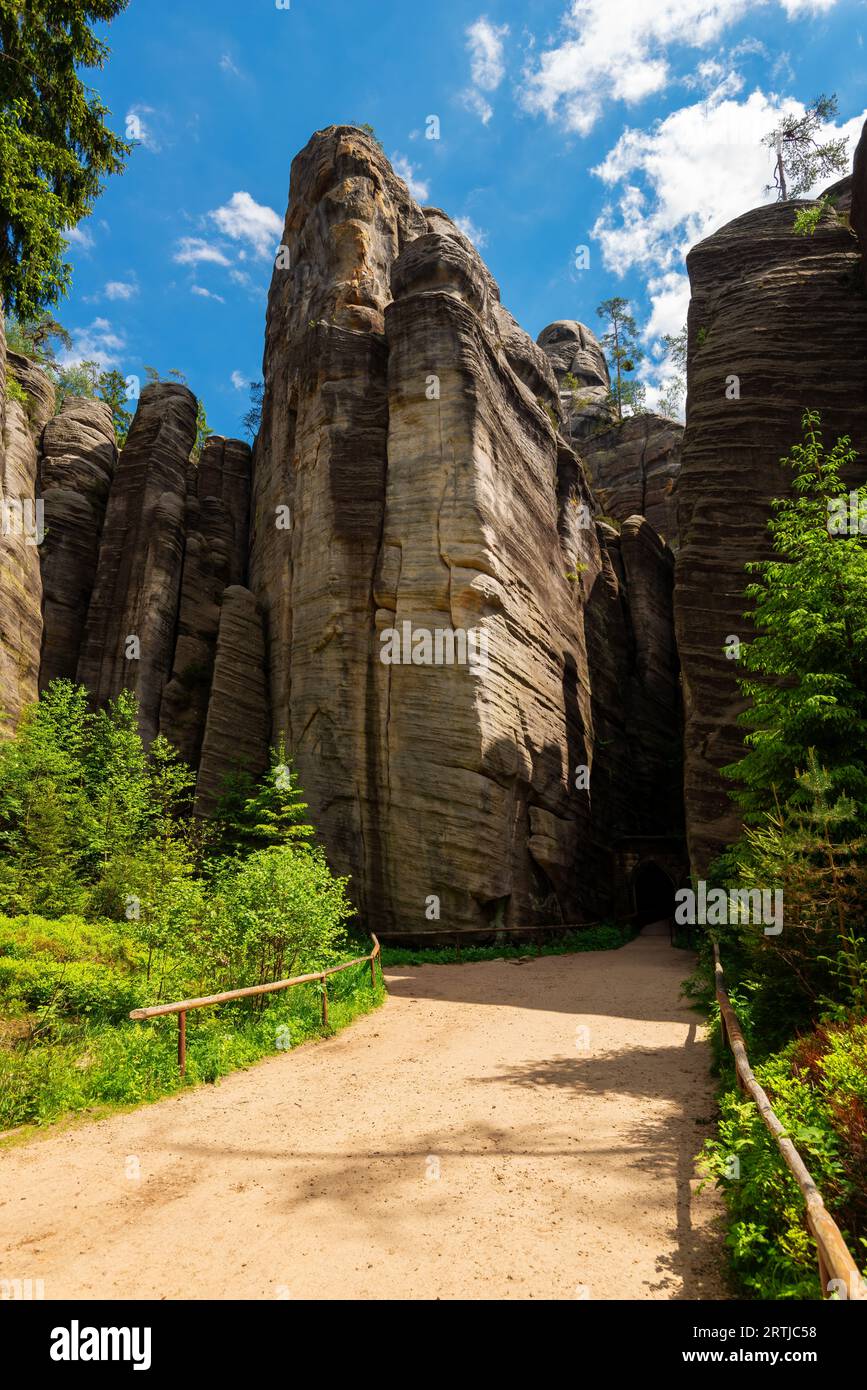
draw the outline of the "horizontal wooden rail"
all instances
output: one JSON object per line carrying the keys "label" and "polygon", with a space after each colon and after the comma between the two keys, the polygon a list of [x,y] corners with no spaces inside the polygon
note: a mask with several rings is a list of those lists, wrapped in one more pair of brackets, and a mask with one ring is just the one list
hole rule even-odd
{"label": "horizontal wooden rail", "polygon": [[751,1096],[804,1198],[809,1228],[816,1242],[820,1280],[824,1298],[836,1292],[842,1298],[867,1300],[867,1287],[836,1223],[828,1211],[817,1187],[801,1157],[773,1109],[767,1094],[758,1082],[749,1063],[744,1037],[726,989],[718,944],[713,942],[716,996],[719,1004],[723,1034],[733,1053],[739,1085]]}
{"label": "horizontal wooden rail", "polygon": [[178,1058],[181,1075],[186,1073],[186,1015],[189,1011],[236,1000],[280,991],[300,984],[323,981],[322,1004],[322,1016],[324,1025],[328,1022],[327,978],[359,964],[370,963],[371,984],[376,987],[375,960],[380,957],[380,975],[382,980],[381,947],[376,935],[372,933],[373,949],[369,954],[323,970],[264,984],[227,991],[213,995],[131,1010],[129,1018],[138,1021],[174,1014],[178,1014]]}

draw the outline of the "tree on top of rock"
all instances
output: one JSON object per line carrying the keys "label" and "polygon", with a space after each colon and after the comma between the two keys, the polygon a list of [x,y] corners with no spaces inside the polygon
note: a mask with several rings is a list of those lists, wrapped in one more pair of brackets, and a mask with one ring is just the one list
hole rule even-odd
{"label": "tree on top of rock", "polygon": [[609,398],[617,412],[618,418],[623,419],[625,413],[638,414],[644,409],[645,389],[640,382],[630,375],[644,358],[644,351],[639,347],[637,326],[631,314],[629,301],[621,297],[613,297],[600,304],[597,309],[598,315],[609,324],[608,330],[601,339],[613,368],[611,389]]}
{"label": "tree on top of rock", "polygon": [[845,137],[819,142],[816,138],[821,128],[837,114],[837,96],[821,94],[806,109],[802,116],[784,115],[777,126],[763,137],[762,143],[775,152],[774,181],[766,186],[765,192],[777,189],[779,201],[801,196],[809,191],[819,178],[824,178],[835,172],[843,172],[847,167],[847,143]]}
{"label": "tree on top of rock", "polygon": [[104,175],[120,172],[131,146],[115,135],[105,123],[109,112],[96,93],[80,80],[80,68],[101,68],[110,50],[90,29],[91,22],[107,23],[126,7],[127,0],[70,0],[62,5],[50,0],[28,0],[28,5],[0,3],[0,299],[23,319],[30,319],[67,292],[72,270],[63,258],[68,244],[63,233],[90,214]]}

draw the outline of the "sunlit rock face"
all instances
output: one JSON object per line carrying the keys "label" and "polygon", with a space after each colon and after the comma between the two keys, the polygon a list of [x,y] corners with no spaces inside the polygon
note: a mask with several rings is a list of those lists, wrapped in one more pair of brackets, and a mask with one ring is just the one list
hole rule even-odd
{"label": "sunlit rock face", "polygon": [[[767,525],[772,499],[788,492],[790,478],[779,462],[801,438],[801,416],[806,407],[820,412],[826,443],[848,433],[860,458],[853,481],[864,479],[867,460],[867,300],[863,287],[863,252],[843,218],[826,208],[813,236],[794,233],[795,214],[807,202],[788,201],[749,211],[695,247],[687,258],[692,294],[689,315],[687,420],[677,489],[679,541],[676,593],[676,620],[685,698],[685,793],[687,824],[693,869],[700,873],[739,832],[739,818],[719,769],[739,758],[743,735],[736,722],[743,705],[737,684],[738,664],[725,655],[731,638],[751,635],[744,613],[745,564],[769,553]],[[863,188],[864,138],[857,163]]]}
{"label": "sunlit rock face", "polygon": [[[25,706],[37,697],[42,626],[39,542],[44,526],[38,510],[39,437],[44,426],[54,413],[54,389],[49,377],[28,359],[7,351],[0,314],[0,715],[0,737],[10,737]],[[22,400],[7,392],[6,371],[26,398]]]}
{"label": "sunlit rock face", "polygon": [[[418,208],[374,142],[356,128],[338,127],[318,133],[294,162],[284,240],[290,268],[275,267],[268,312],[263,419],[254,454],[251,585],[265,614],[273,737],[285,735],[323,841],[337,869],[348,872],[365,922],[381,931],[469,930],[594,916],[610,904],[613,838],[676,819],[668,769],[678,734],[677,666],[671,634],[672,554],[640,517],[620,537],[598,526],[582,467],[556,426],[562,409],[556,362],[523,332],[499,302],[498,288],[472,245],[441,210]],[[572,332],[568,369],[583,352],[596,390],[605,388],[604,357]],[[659,741],[666,743],[665,787],[657,786]],[[640,641],[632,617],[642,611]]]}

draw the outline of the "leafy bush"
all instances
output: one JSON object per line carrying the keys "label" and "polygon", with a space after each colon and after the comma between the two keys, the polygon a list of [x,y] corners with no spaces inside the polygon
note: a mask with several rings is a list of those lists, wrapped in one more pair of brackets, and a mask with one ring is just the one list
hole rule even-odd
{"label": "leafy bush", "polygon": [[[858,1262],[867,1266],[867,1022],[822,1026],[755,1067],[757,1077],[803,1158]],[[702,1166],[706,1175],[716,1180],[725,1195],[731,1218],[727,1239],[734,1269],[746,1293],[763,1298],[820,1298],[814,1241],[807,1228],[802,1196],[753,1102],[733,1087],[723,1093],[718,1135],[704,1145]]]}

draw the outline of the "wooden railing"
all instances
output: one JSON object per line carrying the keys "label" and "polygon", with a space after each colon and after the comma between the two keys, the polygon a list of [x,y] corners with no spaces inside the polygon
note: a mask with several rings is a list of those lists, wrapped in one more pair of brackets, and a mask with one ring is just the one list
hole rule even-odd
{"label": "wooden railing", "polygon": [[867,1287],[836,1223],[826,1208],[820,1193],[805,1164],[771,1105],[769,1098],[757,1080],[749,1064],[744,1037],[726,989],[718,945],[713,942],[716,996],[719,1003],[722,1030],[734,1056],[738,1083],[753,1099],[766,1126],[773,1136],[779,1151],[798,1185],[805,1202],[808,1226],[816,1242],[819,1274],[823,1297],[831,1297],[835,1292],[843,1299],[867,1300]]}
{"label": "wooden railing", "polygon": [[[325,1026],[328,1022],[327,978],[356,965],[370,962],[371,986],[376,987],[375,961],[381,954],[381,948],[376,935],[372,934],[373,948],[369,955],[353,959],[327,969],[260,985],[251,986],[212,995],[132,1010],[129,1015],[130,1019],[139,1021],[173,1014],[178,1014],[178,1058],[180,1073],[184,1076],[186,1069],[186,1015],[189,1011],[236,1000],[280,991],[300,984],[322,981],[322,1021]],[[382,963],[380,958],[380,977],[382,981]]]}

